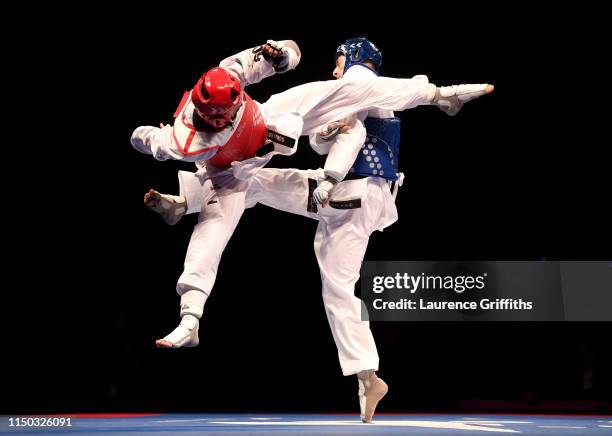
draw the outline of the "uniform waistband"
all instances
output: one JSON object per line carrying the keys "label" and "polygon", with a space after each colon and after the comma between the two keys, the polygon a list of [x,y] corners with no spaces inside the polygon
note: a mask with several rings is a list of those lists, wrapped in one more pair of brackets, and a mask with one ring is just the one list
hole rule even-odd
{"label": "uniform waistband", "polygon": [[392,195],[396,196],[397,181],[392,181],[384,178],[384,177],[372,175],[365,175],[347,174],[345,178],[342,180],[353,180],[366,178],[370,177],[384,180],[389,186],[391,191]]}

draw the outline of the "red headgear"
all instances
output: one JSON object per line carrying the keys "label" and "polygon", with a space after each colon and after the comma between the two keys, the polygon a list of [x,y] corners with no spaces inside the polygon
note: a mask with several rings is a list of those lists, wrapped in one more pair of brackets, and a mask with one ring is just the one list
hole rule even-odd
{"label": "red headgear", "polygon": [[215,67],[203,74],[192,91],[192,101],[195,107],[197,114],[205,121],[219,127],[217,122],[221,121],[228,125],[236,112],[235,108],[241,104],[242,96],[240,81],[225,70],[219,67]]}

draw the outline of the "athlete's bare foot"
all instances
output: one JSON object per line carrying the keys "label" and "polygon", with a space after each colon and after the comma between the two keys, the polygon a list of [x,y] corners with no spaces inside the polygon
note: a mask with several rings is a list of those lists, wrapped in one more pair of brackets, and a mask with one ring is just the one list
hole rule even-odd
{"label": "athlete's bare foot", "polygon": [[386,383],[376,375],[375,371],[364,371],[358,374],[359,382],[359,398],[362,422],[367,423],[371,423],[377,406],[380,400],[385,396],[388,391],[388,387]]}
{"label": "athlete's bare foot", "polygon": [[144,196],[144,204],[147,206],[152,208],[158,205],[161,199],[161,194],[153,189],[149,189],[149,190]]}
{"label": "athlete's bare foot", "polygon": [[166,223],[170,225],[174,225],[185,215],[187,208],[186,202],[184,198],[180,196],[174,196],[160,193],[151,188],[144,196],[144,204],[159,214]]}

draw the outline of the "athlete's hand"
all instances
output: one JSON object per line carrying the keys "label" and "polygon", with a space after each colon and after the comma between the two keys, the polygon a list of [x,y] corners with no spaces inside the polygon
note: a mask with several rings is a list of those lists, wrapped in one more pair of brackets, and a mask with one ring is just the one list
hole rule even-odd
{"label": "athlete's hand", "polygon": [[282,57],[284,52],[287,52],[283,45],[272,40],[267,40],[266,44],[262,45],[262,53],[265,59],[269,61],[271,59],[276,59]]}
{"label": "athlete's hand", "polygon": [[261,46],[261,51],[263,56],[265,60],[271,63],[277,73],[281,73],[285,71],[288,66],[289,62],[289,53],[287,49],[281,42],[277,42],[272,40],[268,40],[265,44]]}
{"label": "athlete's hand", "polygon": [[348,123],[341,121],[334,121],[326,126],[323,130],[318,133],[318,134],[322,140],[329,140],[335,136],[340,133],[345,133],[351,127]]}
{"label": "athlete's hand", "polygon": [[313,198],[315,203],[319,204],[324,208],[330,200],[333,189],[337,182],[338,181],[331,177],[328,177],[320,182],[317,187],[313,192]]}

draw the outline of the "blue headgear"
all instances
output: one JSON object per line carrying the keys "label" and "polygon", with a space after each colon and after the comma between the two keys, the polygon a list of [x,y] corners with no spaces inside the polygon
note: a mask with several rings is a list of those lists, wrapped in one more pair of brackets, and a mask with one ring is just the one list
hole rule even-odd
{"label": "blue headgear", "polygon": [[364,65],[364,61],[370,61],[374,64],[376,73],[378,74],[382,61],[382,55],[379,49],[371,42],[364,37],[348,39],[336,49],[336,58],[340,55],[345,55],[345,61],[344,72],[346,72],[351,66],[356,64]]}

